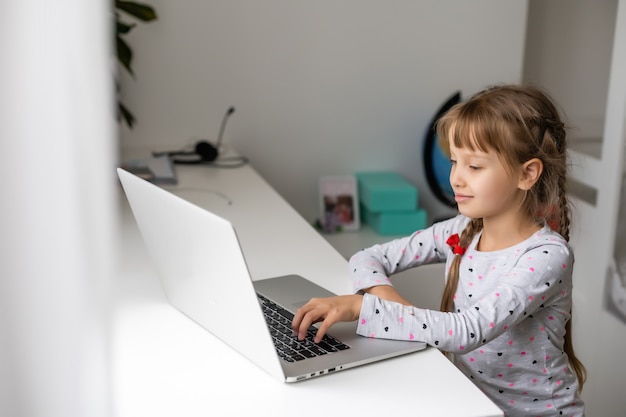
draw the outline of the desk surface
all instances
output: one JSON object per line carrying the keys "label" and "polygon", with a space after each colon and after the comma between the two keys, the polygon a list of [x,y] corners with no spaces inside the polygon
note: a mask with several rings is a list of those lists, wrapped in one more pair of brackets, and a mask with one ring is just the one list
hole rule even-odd
{"label": "desk surface", "polygon": [[[112,353],[115,412],[118,417],[205,416],[214,414],[291,416],[297,411],[306,416],[319,416],[321,406],[330,405],[332,409],[358,415],[406,414],[436,416],[502,416],[500,410],[436,349],[429,348],[417,353],[293,384],[280,383],[169,305],[166,300],[142,242],[123,193],[120,187],[120,269],[115,287],[115,300]],[[278,195],[250,166],[234,169],[217,169],[204,166],[178,166],[179,185],[164,187],[184,198],[228,218],[236,226],[253,279],[295,273],[305,276],[336,293],[350,292],[346,260]]]}

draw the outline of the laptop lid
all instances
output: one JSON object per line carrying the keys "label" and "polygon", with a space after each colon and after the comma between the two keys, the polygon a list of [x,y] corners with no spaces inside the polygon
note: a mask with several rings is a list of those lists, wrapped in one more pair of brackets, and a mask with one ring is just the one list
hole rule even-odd
{"label": "laptop lid", "polygon": [[284,375],[269,333],[241,251],[232,249],[240,247],[231,223],[172,194],[118,167],[117,171],[138,226],[169,302],[183,313],[276,378],[284,380]]}

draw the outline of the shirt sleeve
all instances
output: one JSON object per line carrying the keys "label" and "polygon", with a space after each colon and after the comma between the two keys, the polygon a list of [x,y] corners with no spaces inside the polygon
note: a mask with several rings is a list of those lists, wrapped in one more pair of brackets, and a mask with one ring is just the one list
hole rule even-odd
{"label": "shirt sleeve", "polygon": [[458,233],[463,229],[469,220],[463,216],[458,216],[449,220],[435,224],[426,229],[416,231],[409,236],[382,244],[376,245],[358,252],[349,259],[349,267],[355,292],[378,285],[392,285],[390,275],[421,265],[444,262],[451,253],[445,242],[451,234]]}
{"label": "shirt sleeve", "polygon": [[498,278],[499,282],[493,290],[476,300],[455,300],[455,312],[443,312],[424,309],[384,300],[365,293],[356,332],[361,336],[405,340],[419,340],[452,353],[466,353],[500,336],[519,322],[536,315],[548,325],[554,323],[553,329],[563,329],[565,321],[569,319],[571,304],[571,277],[573,265],[573,256],[567,245],[562,242],[555,241],[530,248],[518,256],[516,263]]}

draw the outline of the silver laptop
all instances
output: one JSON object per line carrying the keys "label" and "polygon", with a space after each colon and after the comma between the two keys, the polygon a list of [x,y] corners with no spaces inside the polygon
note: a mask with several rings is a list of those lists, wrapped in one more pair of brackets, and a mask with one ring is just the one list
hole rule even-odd
{"label": "silver laptop", "polygon": [[425,343],[366,338],[356,335],[356,323],[338,323],[331,328],[327,337],[318,344],[306,339],[300,346],[290,329],[291,317],[297,308],[313,297],[325,297],[335,295],[323,288],[297,275],[284,276],[252,281],[233,225],[227,220],[174,195],[118,167],[118,174],[145,243],[169,302],[183,313],[251,361],[281,381],[294,382],[421,350],[427,347]]}

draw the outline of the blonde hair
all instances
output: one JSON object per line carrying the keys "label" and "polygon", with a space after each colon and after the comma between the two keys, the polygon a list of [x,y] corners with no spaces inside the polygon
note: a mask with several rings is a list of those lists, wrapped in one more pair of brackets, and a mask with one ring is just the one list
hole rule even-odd
{"label": "blonde hair", "polygon": [[[457,147],[486,152],[495,151],[502,160],[504,166],[512,169],[533,158],[539,158],[543,164],[543,171],[535,185],[528,191],[521,207],[527,215],[539,223],[545,222],[569,242],[570,207],[567,195],[567,160],[565,127],[551,98],[544,92],[536,88],[527,86],[503,85],[488,88],[474,95],[467,101],[456,105],[439,119],[436,126],[441,148],[448,153],[450,140]],[[441,311],[452,311],[454,295],[458,285],[461,255],[455,255],[449,271],[441,303]],[[581,391],[586,377],[586,369],[576,356],[572,344],[570,319],[566,324],[564,350],[568,355],[570,365],[578,377]],[[459,245],[466,248],[483,226],[482,219],[472,219],[461,234]]]}

